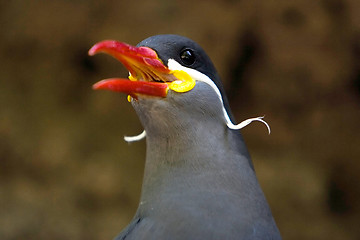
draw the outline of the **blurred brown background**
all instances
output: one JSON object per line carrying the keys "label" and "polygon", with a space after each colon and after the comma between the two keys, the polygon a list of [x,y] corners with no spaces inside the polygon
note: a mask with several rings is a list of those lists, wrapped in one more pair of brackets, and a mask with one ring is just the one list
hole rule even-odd
{"label": "blurred brown background", "polygon": [[261,0],[169,1],[165,0],[149,1],[59,1],[33,1],[0,1],[0,239],[8,240],[23,239],[88,239],[111,239],[130,221],[137,207],[141,186],[146,141],[130,144],[123,141],[123,135],[136,135],[143,130],[125,95],[108,92],[92,92],[91,85],[102,78],[127,76],[127,71],[110,56],[101,55],[89,58],[86,51],[99,40],[115,39],[134,44],[149,36],[162,33],[173,33],[187,36],[201,44],[212,58],[222,77],[235,115],[239,121],[251,117],[265,115],[272,128],[272,135],[267,135],[264,125],[255,123],[242,130],[250,151],[260,180],[284,239],[360,239],[360,139],[359,135],[360,109],[360,0],[325,0],[315,1]]}

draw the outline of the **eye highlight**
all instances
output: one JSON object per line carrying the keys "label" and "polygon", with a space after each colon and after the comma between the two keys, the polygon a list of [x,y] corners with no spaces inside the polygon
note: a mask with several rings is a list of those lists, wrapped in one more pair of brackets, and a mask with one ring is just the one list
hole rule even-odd
{"label": "eye highlight", "polygon": [[187,49],[183,50],[180,54],[180,58],[182,62],[186,65],[192,65],[195,61],[195,55],[193,51],[189,49]]}

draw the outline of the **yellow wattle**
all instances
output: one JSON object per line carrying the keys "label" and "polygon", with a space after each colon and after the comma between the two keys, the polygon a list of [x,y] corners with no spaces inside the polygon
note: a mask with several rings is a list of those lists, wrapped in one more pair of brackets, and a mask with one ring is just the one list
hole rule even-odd
{"label": "yellow wattle", "polygon": [[195,86],[196,82],[195,81],[189,74],[184,71],[180,70],[175,70],[171,73],[179,80],[172,81],[174,82],[169,83],[169,88],[174,91],[177,92],[186,92],[192,90]]}
{"label": "yellow wattle", "polygon": [[138,80],[131,75],[130,76],[129,74],[128,79],[132,81],[136,81]]}

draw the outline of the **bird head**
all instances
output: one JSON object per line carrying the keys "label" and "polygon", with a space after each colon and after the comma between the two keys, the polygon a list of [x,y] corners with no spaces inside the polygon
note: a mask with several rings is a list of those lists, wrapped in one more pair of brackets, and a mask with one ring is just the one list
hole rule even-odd
{"label": "bird head", "polygon": [[[93,85],[93,89],[104,89],[128,94],[128,100],[131,101],[146,130],[146,125],[156,127],[175,127],[181,125],[184,129],[190,120],[201,122],[203,118],[208,122],[222,122],[224,126],[234,129],[240,129],[232,123],[230,109],[218,74],[212,62],[203,49],[196,43],[188,38],[176,35],[157,35],[145,39],[136,46],[132,46],[118,41],[106,40],[95,44],[89,51],[89,56],[100,52],[107,53],[121,62],[129,71],[128,79],[120,78],[105,79]],[[163,124],[159,123],[160,119]]]}

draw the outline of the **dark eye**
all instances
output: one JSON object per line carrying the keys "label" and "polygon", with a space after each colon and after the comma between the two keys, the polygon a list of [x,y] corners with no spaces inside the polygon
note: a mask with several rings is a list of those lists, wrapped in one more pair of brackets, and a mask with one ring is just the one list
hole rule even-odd
{"label": "dark eye", "polygon": [[181,52],[180,57],[183,63],[187,65],[192,65],[195,61],[195,55],[192,50],[186,49]]}

